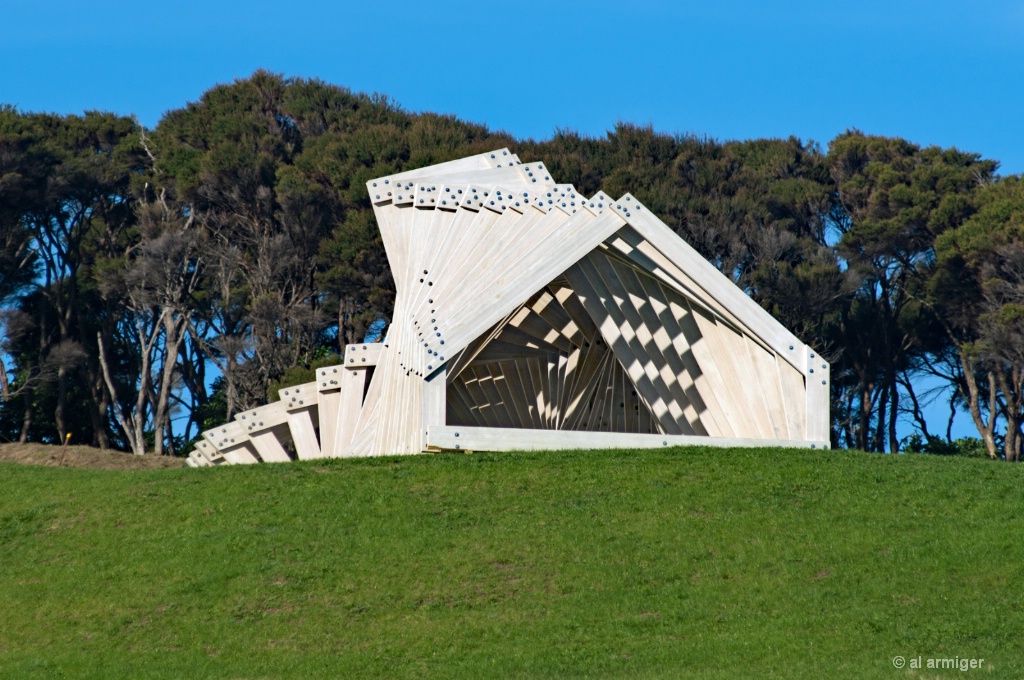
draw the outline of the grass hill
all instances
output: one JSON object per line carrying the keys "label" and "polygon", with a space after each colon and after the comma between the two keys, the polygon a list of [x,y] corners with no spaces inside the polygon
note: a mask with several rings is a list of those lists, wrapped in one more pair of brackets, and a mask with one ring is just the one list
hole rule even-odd
{"label": "grass hill", "polygon": [[[958,458],[811,451],[678,449],[653,451],[446,455],[201,469],[124,470],[73,469],[0,463],[0,678],[233,678],[392,677],[851,678],[1020,677],[1024,674],[1021,518],[1024,514],[1024,467]],[[911,659],[984,658],[983,671],[910,670]],[[907,669],[893,668],[896,655],[908,660]]]}

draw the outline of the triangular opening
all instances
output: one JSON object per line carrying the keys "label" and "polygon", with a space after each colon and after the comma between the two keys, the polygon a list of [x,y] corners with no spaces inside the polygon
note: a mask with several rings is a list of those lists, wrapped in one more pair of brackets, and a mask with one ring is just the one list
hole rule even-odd
{"label": "triangular opening", "polygon": [[787,439],[802,436],[803,377],[745,330],[718,303],[679,270],[671,270],[655,248],[626,227],[585,256],[472,343],[449,366],[448,425],[602,432],[656,433],[724,437]]}
{"label": "triangular opening", "polygon": [[559,277],[534,295],[512,314],[501,321],[468,347],[450,368],[448,391],[448,425],[600,432],[660,433],[657,421],[576,293],[564,277]]}

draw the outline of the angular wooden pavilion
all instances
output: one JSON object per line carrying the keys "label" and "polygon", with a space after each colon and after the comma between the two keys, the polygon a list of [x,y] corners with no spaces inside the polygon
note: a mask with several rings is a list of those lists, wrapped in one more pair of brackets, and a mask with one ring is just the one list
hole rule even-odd
{"label": "angular wooden pavilion", "polygon": [[765,311],[629,194],[614,200],[601,192],[587,199],[569,185],[555,183],[543,163],[524,163],[505,149],[369,181],[367,185],[397,288],[394,316],[383,342],[347,346],[342,365],[317,370],[317,382],[281,390],[281,401],[236,415],[236,421],[203,434],[203,445],[190,458],[190,465],[279,461],[319,457],[370,456],[450,450],[506,450],[592,448],[644,448],[676,445],[829,447],[829,364]]}

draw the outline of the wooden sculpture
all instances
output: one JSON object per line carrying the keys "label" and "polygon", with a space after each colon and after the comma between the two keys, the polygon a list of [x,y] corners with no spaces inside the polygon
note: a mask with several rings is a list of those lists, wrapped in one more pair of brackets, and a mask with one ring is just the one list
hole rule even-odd
{"label": "wooden sculpture", "polygon": [[238,414],[234,422],[204,433],[202,444],[189,458],[192,465],[418,453],[427,451],[658,447],[680,445],[829,447],[829,366],[629,194],[613,200],[602,192],[586,199],[570,185],[556,184],[542,163],[523,163],[505,149],[369,181],[367,185],[397,288],[394,315],[383,342],[347,346],[342,365],[317,370],[317,382],[281,390],[281,401]]}

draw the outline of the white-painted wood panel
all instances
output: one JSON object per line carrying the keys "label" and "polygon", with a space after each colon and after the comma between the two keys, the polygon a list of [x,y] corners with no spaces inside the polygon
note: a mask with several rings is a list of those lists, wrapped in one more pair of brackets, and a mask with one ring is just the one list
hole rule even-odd
{"label": "white-painted wood panel", "polygon": [[758,438],[719,438],[698,436],[601,432],[590,432],[488,428],[447,426],[427,428],[427,447],[436,451],[505,451],[595,449],[611,448],[620,449],[649,449],[682,446],[699,446],[733,448],[783,447],[788,448],[821,448],[824,442],[817,442],[782,440],[766,440]]}

